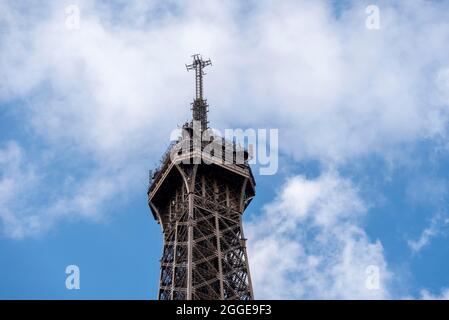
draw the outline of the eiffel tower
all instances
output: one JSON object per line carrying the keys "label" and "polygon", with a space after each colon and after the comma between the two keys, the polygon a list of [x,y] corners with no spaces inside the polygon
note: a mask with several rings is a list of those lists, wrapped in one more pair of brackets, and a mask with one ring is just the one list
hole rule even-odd
{"label": "eiffel tower", "polygon": [[[209,131],[207,118],[208,108],[207,102],[203,97],[203,84],[204,68],[211,65],[211,61],[202,59],[201,55],[195,54],[191,65],[186,65],[187,70],[195,70],[195,98],[191,106],[193,116],[191,121],[184,124],[182,128],[182,136],[170,145],[162,160],[160,167],[150,173],[150,183],[148,191],[148,203],[154,217],[161,226],[164,238],[160,272],[158,300],[250,300],[254,299],[242,222],[242,214],[255,195],[255,181],[248,163],[248,152],[234,143],[212,135],[204,142],[200,137]],[[207,144],[214,147],[212,152],[205,152]]]}

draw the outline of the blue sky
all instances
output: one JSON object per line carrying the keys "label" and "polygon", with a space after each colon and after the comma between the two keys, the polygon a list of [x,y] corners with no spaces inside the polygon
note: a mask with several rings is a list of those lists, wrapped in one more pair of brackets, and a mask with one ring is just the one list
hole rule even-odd
{"label": "blue sky", "polygon": [[[66,299],[155,299],[157,294],[162,235],[147,206],[146,194],[148,169],[155,167],[169,143],[170,131],[190,117],[190,103],[193,97],[193,76],[183,68],[192,53],[199,52],[213,60],[205,81],[205,92],[210,105],[210,122],[217,128],[274,128],[279,130],[279,169],[275,175],[260,175],[258,165],[254,166],[258,194],[244,215],[255,298],[336,299],[396,299],[449,298],[448,194],[449,18],[449,1],[373,1],[287,1],[211,2],[110,1],[44,1],[40,3],[7,1],[0,3],[0,299]],[[72,263],[80,267],[80,290],[67,290],[65,268]],[[380,28],[373,31],[366,26],[368,4],[379,8]],[[366,268],[374,265],[379,273],[379,286],[368,289]],[[80,11],[79,25],[73,25],[73,8]]]}

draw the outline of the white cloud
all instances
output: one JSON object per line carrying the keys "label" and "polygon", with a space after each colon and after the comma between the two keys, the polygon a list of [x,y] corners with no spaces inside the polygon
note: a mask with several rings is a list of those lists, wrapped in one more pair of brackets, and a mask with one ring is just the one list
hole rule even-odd
{"label": "white cloud", "polygon": [[424,247],[428,245],[431,239],[437,235],[437,231],[434,226],[430,226],[432,227],[426,228],[422,231],[421,235],[418,240],[408,240],[407,242],[409,246],[414,252],[418,252]]}
{"label": "white cloud", "polygon": [[121,5],[120,9],[85,1],[78,1],[81,12],[81,28],[75,31],[65,28],[63,3],[55,2],[47,8],[47,15],[18,28],[18,20],[25,18],[7,6],[2,10],[10,13],[11,33],[3,38],[4,48],[1,71],[4,79],[9,79],[2,95],[26,94],[44,81],[49,81],[54,92],[33,109],[32,121],[46,138],[62,138],[99,155],[118,153],[132,140],[131,151],[145,146],[147,136],[151,134],[155,139],[163,139],[170,128],[188,116],[193,84],[190,75],[181,69],[191,53],[199,51],[216,61],[206,81],[206,90],[216,125],[249,125],[259,127],[268,125],[282,128],[283,149],[301,159],[310,157],[335,162],[374,152],[384,152],[400,144],[445,133],[447,109],[438,98],[447,94],[446,77],[448,48],[444,40],[449,34],[448,22],[440,12],[439,4],[422,6],[403,1],[395,9],[387,4],[380,5],[383,26],[379,32],[365,29],[365,7],[356,5],[337,20],[327,2],[285,1],[275,5],[270,2],[255,2],[246,14],[238,3],[192,1],[189,5],[176,2],[164,7],[156,2]]}
{"label": "white cloud", "polygon": [[[298,176],[291,178],[281,189],[276,199],[264,207],[263,213],[245,225],[247,231],[252,278],[257,298],[294,299],[312,298],[327,299],[383,299],[389,297],[388,286],[391,274],[387,267],[383,252],[383,247],[379,241],[371,242],[361,226],[361,219],[366,212],[365,205],[358,195],[357,189],[347,180],[332,172],[328,172],[313,180]],[[379,272],[378,289],[366,285],[370,280],[369,266],[374,266]]]}
{"label": "white cloud", "polygon": [[439,295],[435,295],[425,289],[421,290],[420,295],[421,293],[421,298],[425,300],[449,300],[449,288],[447,288],[441,290],[441,294]]}
{"label": "white cloud", "polygon": [[98,221],[104,219],[106,209],[113,211],[113,205],[107,205],[112,199],[126,199],[129,189],[143,187],[138,183],[143,182],[135,170],[115,170],[112,176],[107,175],[112,173],[111,168],[106,168],[106,173],[99,169],[92,169],[88,178],[77,180],[70,176],[65,176],[65,181],[58,183],[57,188],[50,190],[45,188],[45,173],[37,171],[32,160],[23,148],[14,141],[9,141],[0,151],[0,218],[1,234],[16,239],[42,234],[62,219],[75,220],[85,219]]}
{"label": "white cloud", "polygon": [[14,142],[10,141],[2,148],[0,148],[0,222],[3,227],[2,233],[14,238],[18,238],[23,237],[26,231],[31,230],[35,230],[40,228],[40,222],[34,214],[30,213],[21,215],[17,214],[17,210],[21,207],[20,203],[29,200],[28,194],[38,183],[38,178],[32,166],[24,161],[23,150]]}
{"label": "white cloud", "polygon": [[408,240],[407,242],[411,250],[415,253],[420,252],[424,247],[428,246],[433,238],[443,235],[447,233],[447,228],[449,225],[449,219],[447,215],[440,213],[436,213],[432,218],[429,226],[424,229],[421,234],[417,240]]}
{"label": "white cloud", "polygon": [[[101,208],[103,203],[124,188],[129,195],[136,187],[136,176],[140,188],[146,179],[146,170],[161,154],[172,128],[189,117],[189,103],[193,95],[192,75],[182,70],[190,54],[200,52],[213,60],[214,66],[207,76],[206,93],[210,103],[212,124],[227,126],[280,127],[282,152],[293,154],[297,159],[316,159],[322,162],[343,163],[371,153],[385,154],[405,144],[445,134],[447,119],[447,68],[449,24],[444,14],[444,4],[402,1],[394,6],[380,4],[382,29],[376,33],[365,28],[365,8],[356,4],[337,19],[327,2],[284,1],[280,4],[268,1],[255,1],[243,6],[240,2],[200,1],[163,3],[158,1],[128,3],[119,1],[109,5],[96,1],[74,1],[81,9],[80,30],[67,30],[65,22],[65,3],[54,1],[36,6],[3,2],[0,6],[2,28],[8,31],[0,34],[0,102],[27,101],[20,111],[24,123],[44,142],[46,150],[31,160],[40,175],[55,168],[54,162],[64,154],[68,160],[64,166],[76,167],[76,161],[89,158],[91,169],[87,175],[77,176],[59,172],[61,179],[50,187],[55,190],[71,177],[75,186],[68,195],[62,192],[51,198],[49,211],[57,212],[69,198],[82,208]],[[101,210],[82,209],[79,215],[96,218]],[[332,225],[334,217],[323,214],[319,217]],[[37,189],[46,188],[42,182]],[[96,180],[103,188],[95,187]]]}

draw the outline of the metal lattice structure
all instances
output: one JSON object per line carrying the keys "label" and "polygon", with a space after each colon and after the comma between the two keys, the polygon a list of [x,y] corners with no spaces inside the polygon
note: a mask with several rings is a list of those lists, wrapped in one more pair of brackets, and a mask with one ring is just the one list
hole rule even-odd
{"label": "metal lattice structure", "polygon": [[203,76],[205,73],[203,69],[211,64],[211,60],[203,60],[200,55],[196,54],[192,56],[193,58],[193,63],[186,66],[187,71],[191,70],[195,70],[195,85],[196,95],[193,103],[192,104],[193,117],[193,121],[200,121],[202,129],[206,129],[208,125],[207,116],[208,108],[207,101],[203,97]]}
{"label": "metal lattice structure", "polygon": [[[213,300],[224,299],[247,300],[253,299],[253,294],[244,234],[242,224],[242,214],[255,195],[255,181],[247,161],[249,152],[221,138],[204,143],[195,141],[195,123],[199,123],[200,133],[207,129],[207,105],[203,97],[202,79],[204,66],[210,65],[210,60],[204,62],[199,55],[194,55],[194,62],[187,69],[196,69],[196,97],[193,104],[193,121],[185,124],[183,136],[169,147],[159,168],[151,175],[148,193],[148,202],[154,217],[162,227],[164,238],[158,298],[162,300]],[[218,157],[205,152],[207,144],[216,144],[216,149],[224,152]],[[244,158],[244,163],[238,163],[238,158]],[[195,110],[198,105],[205,109]]]}

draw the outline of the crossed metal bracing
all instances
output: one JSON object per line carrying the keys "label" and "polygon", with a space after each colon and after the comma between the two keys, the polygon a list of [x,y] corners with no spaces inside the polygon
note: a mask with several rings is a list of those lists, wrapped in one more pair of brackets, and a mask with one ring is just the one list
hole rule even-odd
{"label": "crossed metal bracing", "polygon": [[203,300],[228,299],[248,300],[253,298],[241,217],[242,186],[232,184],[206,171],[196,173],[190,169],[184,171],[191,180],[191,192],[188,192],[185,183],[180,184],[173,193],[165,208],[160,212],[167,217],[164,223],[164,247],[161,262],[161,270],[159,296],[160,300],[181,299]]}

